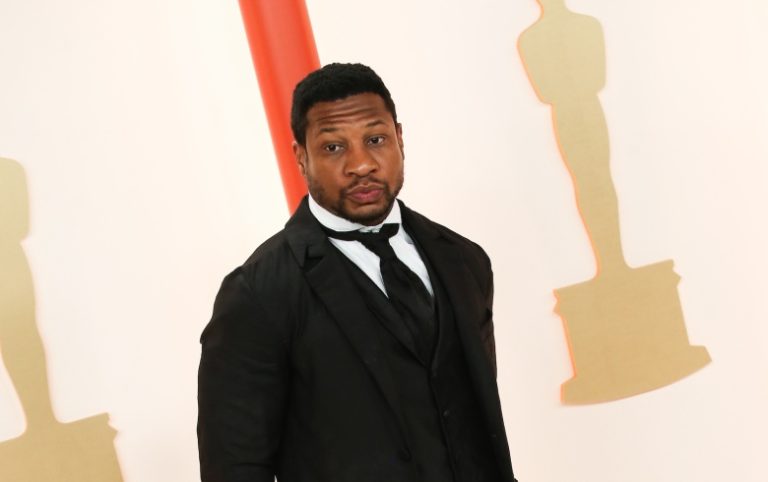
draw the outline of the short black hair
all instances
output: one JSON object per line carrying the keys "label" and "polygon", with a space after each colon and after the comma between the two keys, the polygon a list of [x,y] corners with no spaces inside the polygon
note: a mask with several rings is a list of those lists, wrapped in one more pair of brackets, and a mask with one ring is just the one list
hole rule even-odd
{"label": "short black hair", "polygon": [[353,95],[371,93],[379,95],[384,102],[387,109],[391,114],[395,123],[397,123],[396,107],[390,93],[380,77],[368,66],[358,63],[332,63],[312,72],[297,84],[293,92],[291,112],[291,128],[295,139],[298,144],[304,146],[306,142],[307,113],[316,103],[340,100]]}

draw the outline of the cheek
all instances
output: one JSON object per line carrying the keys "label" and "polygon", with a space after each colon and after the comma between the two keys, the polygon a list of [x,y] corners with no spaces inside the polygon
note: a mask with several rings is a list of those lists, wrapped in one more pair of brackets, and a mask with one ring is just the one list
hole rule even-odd
{"label": "cheek", "polygon": [[404,168],[404,161],[402,157],[403,156],[397,156],[390,165],[393,175],[396,175],[402,172]]}
{"label": "cheek", "polygon": [[342,174],[332,166],[317,163],[312,165],[307,166],[307,170],[306,179],[310,182],[320,186],[326,190],[333,190],[342,185]]}

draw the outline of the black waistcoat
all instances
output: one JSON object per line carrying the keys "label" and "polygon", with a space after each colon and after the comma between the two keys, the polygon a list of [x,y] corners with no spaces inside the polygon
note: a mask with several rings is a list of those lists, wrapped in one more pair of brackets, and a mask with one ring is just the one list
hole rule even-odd
{"label": "black waistcoat", "polygon": [[480,410],[469,375],[451,304],[434,271],[428,267],[431,282],[435,291],[436,309],[437,343],[431,360],[420,360],[398,314],[381,290],[355,265],[345,257],[349,272],[359,286],[367,304],[380,321],[377,327],[387,361],[399,393],[400,409],[406,424],[408,456],[416,471],[420,482],[496,482],[501,480],[489,437],[485,419]]}

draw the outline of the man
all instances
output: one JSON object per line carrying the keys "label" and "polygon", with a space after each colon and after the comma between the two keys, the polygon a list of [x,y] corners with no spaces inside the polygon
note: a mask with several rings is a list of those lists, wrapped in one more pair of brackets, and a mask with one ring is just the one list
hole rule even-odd
{"label": "man", "polygon": [[496,386],[493,329],[491,314],[493,286],[489,259],[479,246],[407,208],[395,199],[403,183],[403,135],[389,91],[371,68],[358,64],[331,64],[308,75],[295,89],[291,116],[296,160],[310,192],[283,230],[262,244],[243,265],[225,278],[215,304],[212,319],[202,335],[203,348],[199,376],[199,441],[202,481],[209,482],[289,482],[445,482],[514,481]]}

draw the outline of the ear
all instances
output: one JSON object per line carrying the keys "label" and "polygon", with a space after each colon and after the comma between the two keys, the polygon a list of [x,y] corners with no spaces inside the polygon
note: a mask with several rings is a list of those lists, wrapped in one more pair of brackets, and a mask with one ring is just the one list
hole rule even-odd
{"label": "ear", "polygon": [[305,180],[307,179],[306,173],[307,153],[306,148],[294,140],[292,144],[292,148],[300,173]]}
{"label": "ear", "polygon": [[397,122],[396,126],[396,130],[398,145],[399,145],[402,157],[404,158],[404,144],[402,136],[402,124]]}

